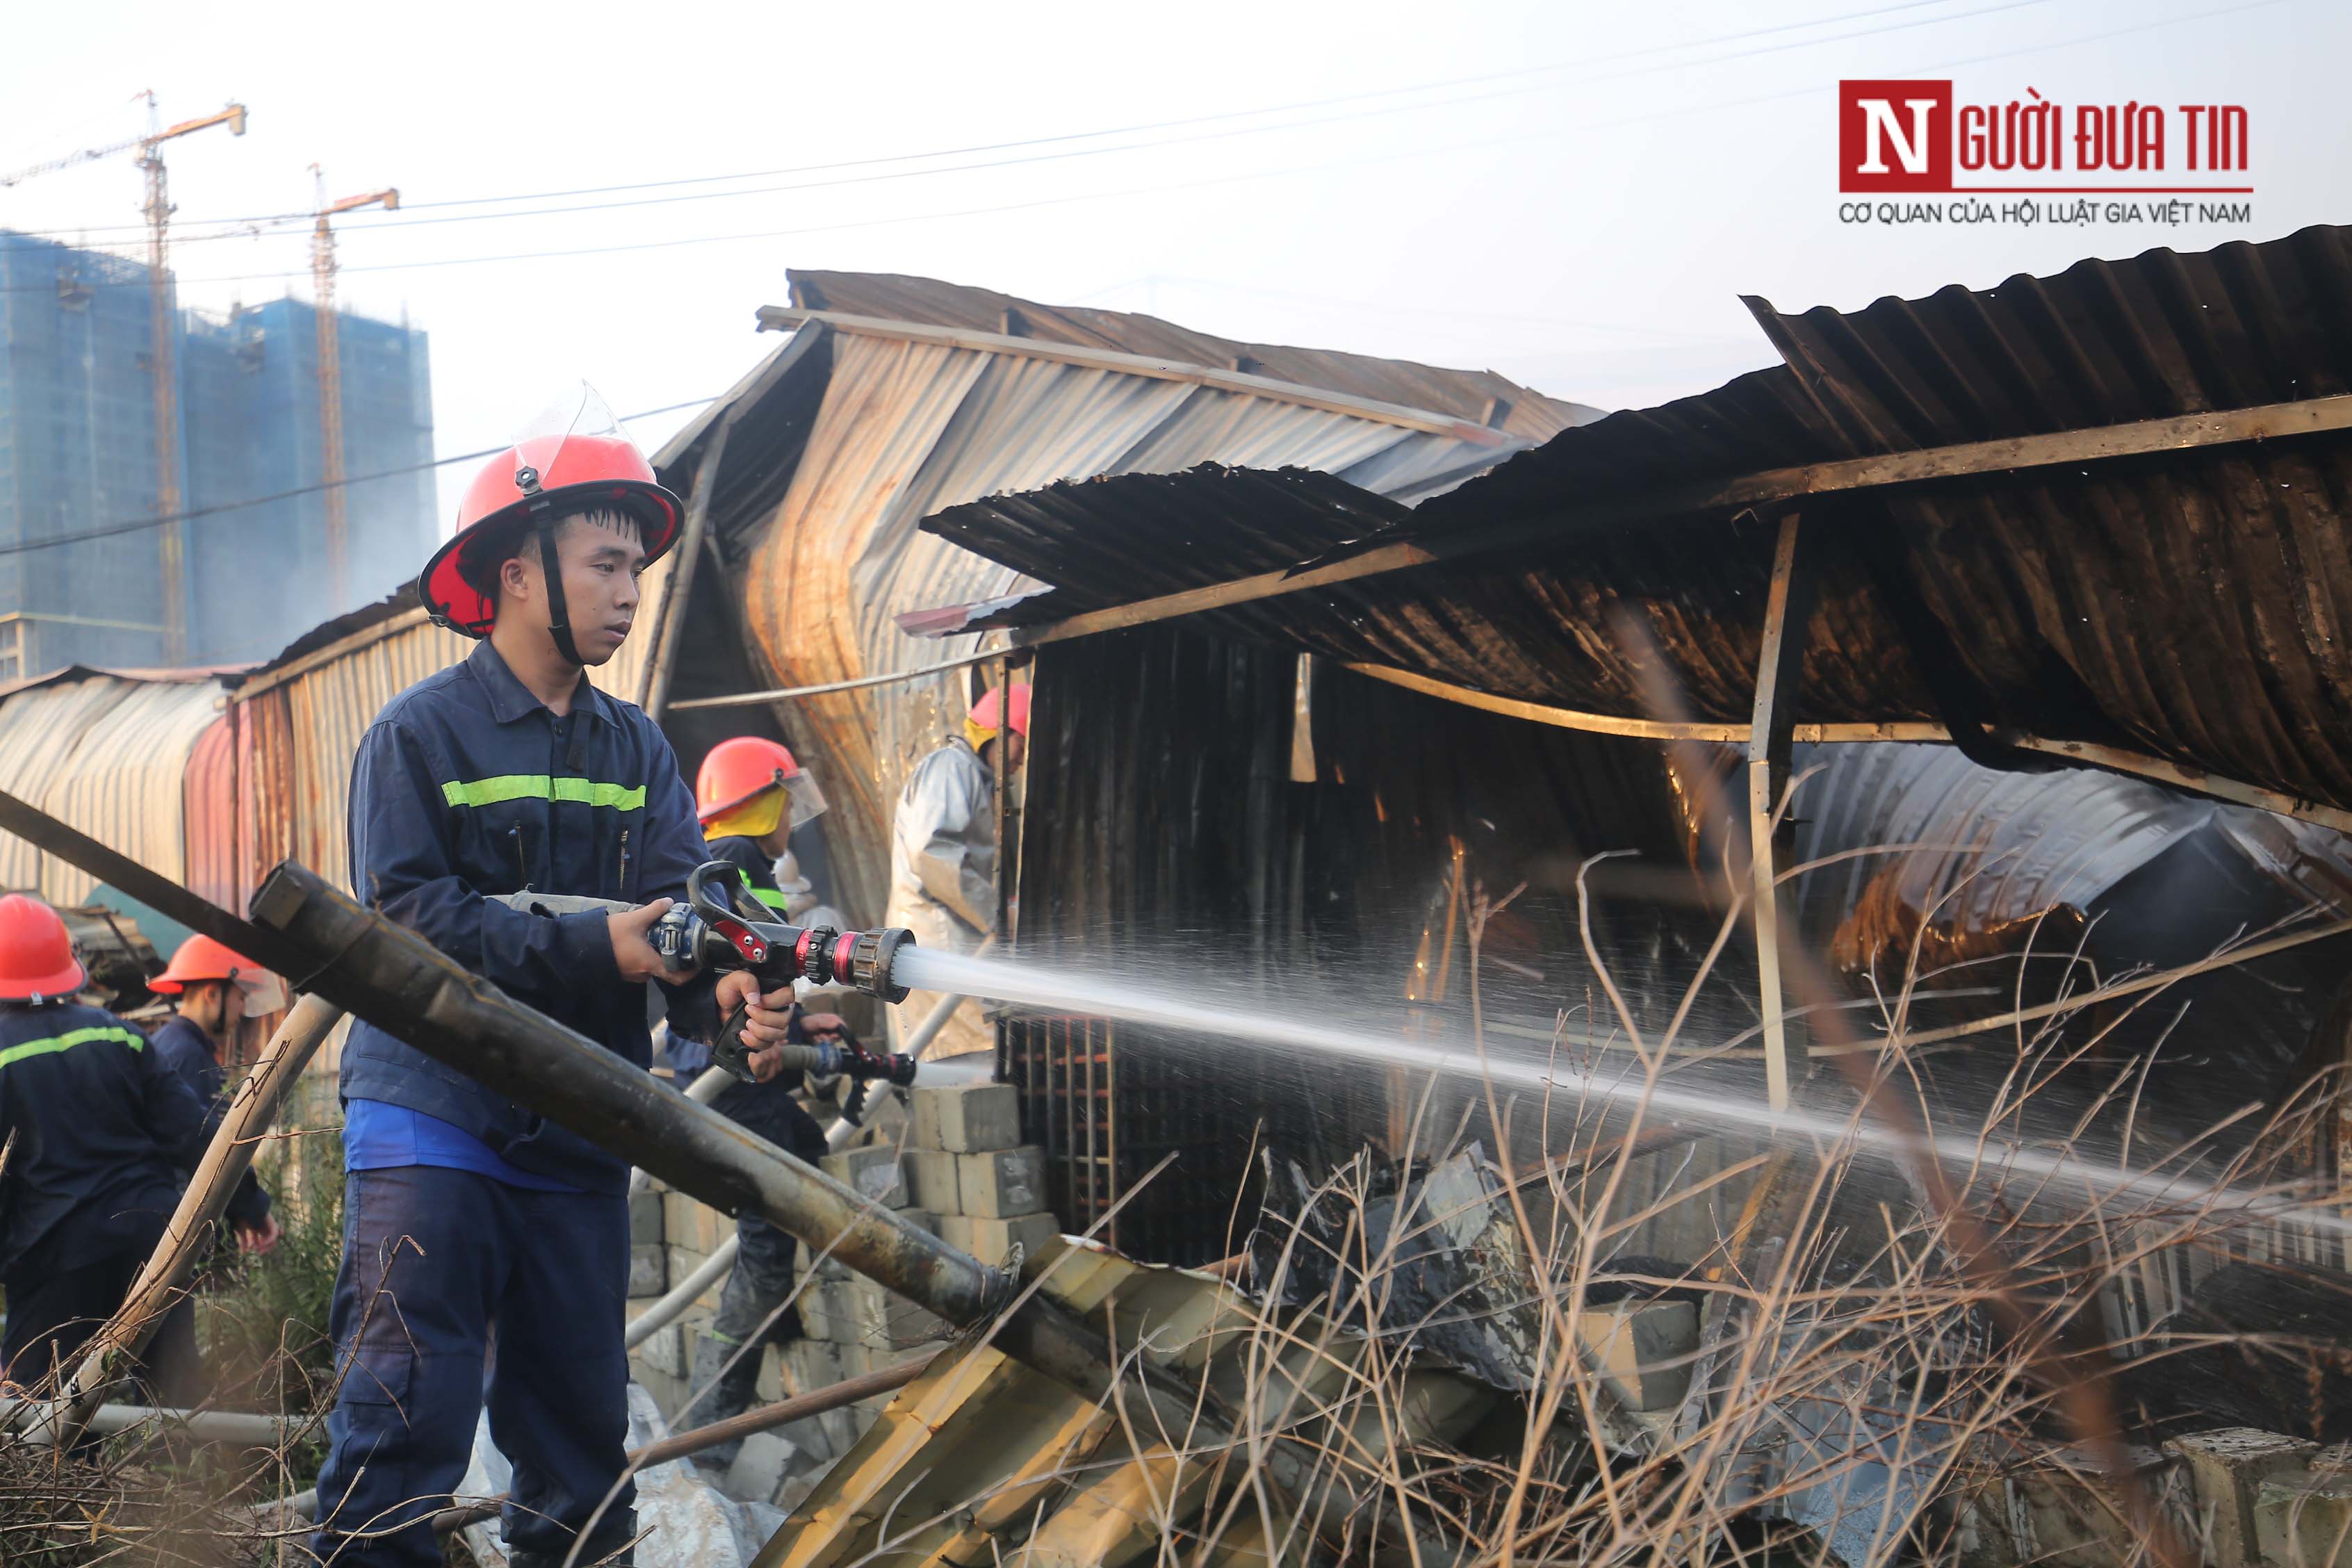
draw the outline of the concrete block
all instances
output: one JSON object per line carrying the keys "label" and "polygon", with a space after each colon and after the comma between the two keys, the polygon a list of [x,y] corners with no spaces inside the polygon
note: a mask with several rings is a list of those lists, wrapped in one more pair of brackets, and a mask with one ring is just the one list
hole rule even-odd
{"label": "concrete block", "polygon": [[1689,1301],[1630,1301],[1587,1309],[1578,1319],[1588,1363],[1608,1380],[1628,1410],[1636,1414],[1671,1410],[1678,1407],[1688,1391],[1699,1334],[1696,1306]]}
{"label": "concrete block", "polygon": [[656,1331],[638,1347],[635,1353],[655,1370],[675,1378],[688,1376],[690,1362],[686,1325],[672,1323]]}
{"label": "concrete block", "polygon": [[744,1439],[720,1486],[730,1497],[743,1500],[767,1500],[773,1498],[794,1469],[793,1462],[800,1453],[798,1447],[774,1431],[753,1433]]}
{"label": "concrete block", "polygon": [[977,1256],[972,1219],[960,1214],[941,1213],[937,1217],[937,1234],[940,1239],[961,1251]]}
{"label": "concrete block", "polygon": [[823,1429],[827,1442],[836,1458],[848,1453],[856,1444],[871,1423],[869,1416],[852,1406],[827,1411],[815,1418]]}
{"label": "concrete block", "polygon": [[961,1153],[981,1152],[1014,1147],[1020,1143],[1018,1097],[1011,1086],[992,1084],[918,1086],[911,1090],[912,1125],[910,1146]]}
{"label": "concrete block", "polygon": [[2202,1560],[2212,1568],[2250,1568],[2261,1559],[2254,1530],[2254,1500],[2264,1481],[2282,1473],[2301,1473],[2318,1448],[2315,1443],[2246,1427],[2234,1427],[2167,1440],[2163,1449],[2181,1462],[2180,1490],[2185,1491],[2183,1512],[2202,1543]]}
{"label": "concrete block", "polygon": [[822,1415],[805,1417],[773,1429],[809,1459],[813,1467],[830,1465],[845,1448],[835,1447],[835,1429],[827,1427]]}
{"label": "concrete block", "polygon": [[2269,1568],[2352,1568],[2352,1470],[2330,1467],[2327,1470],[2272,1476],[2256,1491],[2253,1512],[2260,1562]]}
{"label": "concrete block", "polygon": [[860,1278],[851,1285],[856,1327],[856,1344],[862,1347],[906,1348],[947,1337],[947,1324],[927,1310],[889,1293],[873,1282]]}
{"label": "concrete block", "polygon": [[1058,1221],[1052,1215],[1040,1213],[1008,1218],[980,1216],[961,1216],[970,1227],[969,1241],[962,1248],[985,1264],[999,1267],[1009,1258],[1016,1242],[1022,1247],[1024,1270],[1031,1260],[1056,1247],[1060,1237]]}
{"label": "concrete block", "polygon": [[903,1152],[902,1161],[910,1205],[937,1213],[953,1214],[966,1212],[959,1195],[958,1163],[961,1156],[939,1149],[910,1147]]}
{"label": "concrete block", "polygon": [[851,1375],[850,1358],[856,1347],[824,1340],[805,1339],[790,1343],[783,1351],[783,1375],[793,1386],[794,1394],[806,1394],[827,1388]]}
{"label": "concrete block", "polygon": [[891,1208],[906,1207],[908,1200],[896,1148],[871,1147],[844,1151],[824,1156],[822,1163],[824,1172],[869,1200]]}
{"label": "concrete block", "polygon": [[707,1254],[732,1226],[732,1219],[677,1191],[662,1194],[663,1240],[668,1245],[688,1247]]}
{"label": "concrete block", "polygon": [[630,1298],[658,1297],[667,1289],[667,1272],[666,1248],[657,1242],[648,1244],[632,1244],[628,1292]]}
{"label": "concrete block", "polygon": [[784,1383],[782,1352],[775,1345],[763,1346],[760,1372],[755,1382],[755,1396],[761,1404],[772,1404],[780,1402],[797,1390],[788,1390]]}
{"label": "concrete block", "polygon": [[633,1245],[661,1244],[664,1240],[663,1194],[649,1190],[632,1194],[629,1200],[631,1239]]}
{"label": "concrete block", "polygon": [[789,1478],[779,1489],[774,1500],[775,1505],[789,1516],[795,1515],[815,1489],[823,1478],[820,1472]]}
{"label": "concrete block", "polygon": [[1044,1212],[1046,1206],[1044,1155],[1040,1146],[1025,1145],[1009,1149],[956,1156],[961,1213],[972,1217],[1009,1218]]}
{"label": "concrete block", "polygon": [[[2070,1448],[2063,1453],[2063,1466],[2021,1472],[2010,1479],[2012,1535],[2021,1560],[2042,1568],[2105,1568],[2146,1559],[2146,1543],[2137,1538],[2117,1497],[2085,1495],[2084,1482],[2106,1491],[2100,1457],[2088,1449]],[[2154,1449],[2134,1445],[2125,1450],[2131,1472],[2145,1495],[2160,1496],[2167,1490],[2170,1474],[2180,1463]]]}
{"label": "concrete block", "polygon": [[811,1280],[801,1290],[795,1304],[804,1335],[811,1339],[839,1342],[856,1337],[855,1313],[849,1294],[851,1281],[819,1279]]}

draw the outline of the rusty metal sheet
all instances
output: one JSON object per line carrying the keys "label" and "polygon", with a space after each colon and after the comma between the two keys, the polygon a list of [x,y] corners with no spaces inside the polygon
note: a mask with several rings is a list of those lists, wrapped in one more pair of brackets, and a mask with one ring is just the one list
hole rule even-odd
{"label": "rusty metal sheet", "polygon": [[[1800,503],[1824,583],[1810,631],[1796,716],[1805,721],[1937,720],[1971,735],[1987,727],[2116,747],[2345,808],[2352,801],[2352,549],[2341,522],[2352,488],[2352,437],[2318,436],[2069,468],[1996,473]],[[1789,362],[1706,395],[1577,426],[1419,506],[1388,538],[1432,537],[1538,521],[1577,502],[1800,464],[2340,395],[2352,382],[2352,230],[2320,226],[2264,245],[2081,264],[2059,276],[1792,317],[1750,302]],[[1706,516],[1584,530],[1558,542],[1239,606],[1203,619],[1213,629],[1341,659],[1388,664],[1507,697],[1622,716],[1643,716],[1638,648],[1621,647],[1612,617],[1626,611],[1646,624],[1696,717],[1738,721],[1749,707],[1770,535],[1749,521]],[[1193,585],[1191,566],[1121,524],[1161,496],[1113,484],[1056,498],[1063,530],[1135,548],[1115,589],[1099,556],[1076,571],[1028,569],[1066,591],[1032,598],[999,618],[1016,625]],[[971,550],[1008,559],[1024,511],[1044,510],[1043,497],[999,498],[942,521]],[[1263,516],[1245,486],[1188,475],[1186,500],[1236,532]]]}
{"label": "rusty metal sheet", "polygon": [[[303,668],[238,706],[279,696],[287,707],[284,730],[266,721],[257,728],[257,746],[283,747],[283,773],[292,783],[285,832],[275,820],[259,823],[253,842],[283,843],[302,863],[339,884],[349,879],[346,810],[352,765],[359,742],[387,701],[415,682],[467,657],[475,642],[403,611],[398,595],[392,601],[313,632],[271,665],[254,674],[257,678],[348,641],[333,657]],[[646,653],[651,623],[644,622],[609,663],[590,673],[594,685],[626,700],[633,698]],[[655,604],[668,577],[667,559],[645,574],[644,605]]]}
{"label": "rusty metal sheet", "polygon": [[[1029,584],[1017,569],[987,561],[918,528],[924,516],[985,496],[1104,475],[1239,460],[1334,470],[1378,466],[1402,447],[1411,451],[1383,469],[1405,486],[1437,484],[1507,450],[1441,439],[1378,421],[1105,369],[977,350],[919,344],[828,329],[830,353],[808,356],[806,377],[826,379],[779,504],[751,541],[740,584],[742,621],[778,686],[817,685],[940,662],[979,646],[952,635],[945,644],[907,637],[897,618],[909,610],[1014,594]],[[835,806],[825,824],[838,900],[855,919],[877,918],[887,883],[887,826],[907,768],[950,734],[968,698],[968,673],[797,701],[777,715],[792,742],[813,752]],[[783,378],[772,389],[780,406],[804,394]],[[1071,538],[1063,553],[1076,558],[1097,542]],[[736,438],[730,437],[727,468],[738,463]]]}
{"label": "rusty metal sheet", "polygon": [[[126,683],[121,697],[83,731],[79,742],[50,782],[39,804],[52,814],[175,881],[185,879],[186,864],[183,827],[184,773],[196,737],[216,719],[220,689],[209,679],[199,682]],[[41,890],[54,902],[87,901],[97,882],[87,874],[51,857],[42,868]]]}
{"label": "rusty metal sheet", "polygon": [[1340,393],[1443,413],[1535,441],[1600,416],[1600,410],[1547,396],[1490,372],[1470,372],[1338,352],[1240,342],[1193,331],[1148,315],[1078,307],[1057,307],[966,286],[911,276],[794,270],[788,275],[794,306],[1097,347],[1257,374]]}
{"label": "rusty metal sheet", "polygon": [[[74,678],[22,688],[0,702],[0,789],[41,805],[88,729],[124,698],[128,685],[115,678],[88,672]],[[0,834],[0,886],[26,889],[40,888],[47,858],[30,845],[9,835]]]}

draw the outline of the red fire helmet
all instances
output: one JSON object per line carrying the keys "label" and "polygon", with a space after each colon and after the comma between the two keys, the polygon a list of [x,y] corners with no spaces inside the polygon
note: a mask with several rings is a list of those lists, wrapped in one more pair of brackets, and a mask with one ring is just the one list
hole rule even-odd
{"label": "red fire helmet", "polygon": [[495,616],[495,599],[467,577],[485,578],[493,563],[478,557],[482,547],[501,544],[509,527],[537,516],[558,518],[593,509],[612,508],[637,519],[648,563],[667,552],[677,537],[683,511],[677,497],[657,482],[647,461],[593,391],[583,386],[534,420],[529,433],[479,470],[460,501],[455,535],[436,549],[418,580],[419,597],[436,622],[477,639],[488,635]]}
{"label": "red fire helmet", "polygon": [[73,953],[70,937],[60,916],[45,902],[20,893],[0,898],[0,998],[21,1001],[54,1001],[72,994],[86,985],[87,973]]}
{"label": "red fire helmet", "polygon": [[209,936],[199,933],[190,936],[175,952],[164,972],[148,982],[148,988],[158,994],[178,994],[188,984],[209,981],[231,982],[242,976],[255,976],[260,967]]}

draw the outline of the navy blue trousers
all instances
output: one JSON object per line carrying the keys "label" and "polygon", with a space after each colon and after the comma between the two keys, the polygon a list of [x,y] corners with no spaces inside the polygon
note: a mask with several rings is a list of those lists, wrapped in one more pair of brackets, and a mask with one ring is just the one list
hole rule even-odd
{"label": "navy blue trousers", "polygon": [[320,1478],[318,1556],[337,1568],[438,1568],[443,1557],[428,1521],[462,1479],[486,1399],[493,1439],[514,1465],[514,1490],[504,1514],[506,1542],[520,1556],[560,1559],[599,1505],[604,1508],[579,1557],[588,1564],[634,1535],[634,1484],[613,1488],[625,1468],[627,1371],[624,1342],[629,1226],[625,1195],[531,1191],[463,1170],[414,1166],[348,1173],[343,1257],[331,1317],[341,1382],[328,1428],[331,1451]]}

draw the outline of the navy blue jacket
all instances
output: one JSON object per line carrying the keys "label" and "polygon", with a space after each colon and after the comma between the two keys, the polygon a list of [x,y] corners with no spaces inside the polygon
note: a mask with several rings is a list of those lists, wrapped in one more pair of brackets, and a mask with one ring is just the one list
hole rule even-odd
{"label": "navy blue jacket", "polygon": [[[210,1038],[192,1021],[175,1015],[152,1035],[150,1045],[156,1057],[182,1080],[205,1111],[205,1132],[207,1143],[216,1134],[229,1107],[225,1093],[226,1073],[215,1057]],[[259,1228],[270,1215],[270,1201],[249,1167],[226,1205],[226,1217],[234,1225]]]}
{"label": "navy blue jacket", "polygon": [[205,1142],[204,1113],[194,1096],[136,1029],[100,1008],[71,1005],[31,1006],[0,1006],[0,1140],[15,1139],[0,1180],[0,1275],[41,1274],[82,1268],[124,1251],[150,1249],[178,1202],[185,1175],[202,1155]]}
{"label": "navy blue jacket", "polygon": [[[619,977],[603,913],[539,916],[494,901],[495,896],[521,890],[645,902],[657,897],[683,898],[686,875],[705,858],[694,802],[664,735],[638,709],[583,684],[570,713],[560,720],[525,689],[486,639],[461,663],[422,680],[388,702],[358,747],[349,803],[350,857],[356,896],[514,996],[644,1068],[651,1055],[644,988]],[[395,1103],[457,1125],[521,1169],[605,1193],[625,1190],[628,1165],[363,1022],[355,1022],[342,1058],[341,1094]],[[672,1031],[706,1040],[717,1028],[710,975],[670,994]]]}

